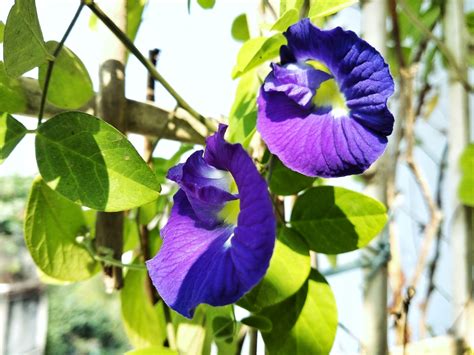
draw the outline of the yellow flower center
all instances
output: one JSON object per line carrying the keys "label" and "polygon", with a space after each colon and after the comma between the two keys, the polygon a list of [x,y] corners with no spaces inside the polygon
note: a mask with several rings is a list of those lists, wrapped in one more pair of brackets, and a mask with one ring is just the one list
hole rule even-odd
{"label": "yellow flower center", "polygon": [[[240,199],[236,199],[228,202],[224,205],[223,209],[218,214],[220,220],[227,224],[231,224],[235,225],[237,224],[238,216],[240,212]],[[238,194],[238,189],[234,179],[231,177],[229,192],[233,194]]]}
{"label": "yellow flower center", "polygon": [[[324,81],[316,91],[315,95],[313,98],[313,104],[318,107],[330,107],[333,116],[338,117],[349,114],[349,112],[344,95],[340,91],[338,85],[334,79],[331,79]],[[316,69],[332,74],[329,70],[325,65],[320,62],[313,60],[305,62]]]}

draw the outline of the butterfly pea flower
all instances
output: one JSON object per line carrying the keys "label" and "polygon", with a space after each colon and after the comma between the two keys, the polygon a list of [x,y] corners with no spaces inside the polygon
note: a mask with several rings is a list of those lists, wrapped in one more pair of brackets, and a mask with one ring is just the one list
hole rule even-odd
{"label": "butterfly pea flower", "polygon": [[274,245],[276,224],[271,201],[266,183],[257,170],[252,160],[240,144],[230,144],[223,139],[227,126],[220,125],[217,133],[207,139],[206,150],[193,153],[184,164],[177,165],[168,172],[168,178],[176,182],[180,188],[174,197],[174,202],[168,222],[161,231],[163,243],[157,255],[147,263],[147,268],[152,281],[163,300],[174,310],[186,317],[192,317],[195,307],[202,303],[218,306],[234,303],[260,281],[268,268]]}
{"label": "butterfly pea flower", "polygon": [[394,119],[387,106],[387,100],[394,90],[394,83],[388,67],[383,58],[374,48],[351,31],[346,31],[339,27],[329,30],[322,30],[313,25],[308,19],[304,19],[289,28],[285,34],[288,43],[280,49],[281,64],[272,63],[272,70],[263,83],[259,94],[257,128],[270,151],[278,157],[288,168],[309,176],[336,177],[361,173],[369,167],[383,152],[387,143],[387,136],[392,133]]}

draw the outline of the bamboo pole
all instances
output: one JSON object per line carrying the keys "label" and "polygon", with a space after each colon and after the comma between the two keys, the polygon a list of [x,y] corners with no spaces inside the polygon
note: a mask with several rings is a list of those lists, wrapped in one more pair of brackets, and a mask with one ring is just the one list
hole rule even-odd
{"label": "bamboo pole", "polygon": [[[123,44],[118,41],[105,25],[99,24],[99,35],[103,46],[99,72],[100,84],[99,93],[97,97],[97,115],[124,133],[128,130],[125,113],[125,67],[127,52]],[[111,250],[114,259],[121,260],[123,244],[123,234],[124,212],[109,213],[105,212],[97,212],[96,231],[96,245],[99,253],[104,249]],[[127,21],[127,0],[103,0],[100,5],[113,21],[122,31],[126,31]],[[121,288],[123,283],[122,268],[104,265],[104,280],[107,292]]]}
{"label": "bamboo pole", "polygon": [[[156,137],[160,136],[167,139],[196,144],[204,144],[205,138],[208,134],[208,129],[183,109],[179,108],[173,111],[166,110],[150,102],[141,102],[129,99],[126,99],[125,114],[128,132]],[[16,113],[37,119],[37,114],[40,106],[41,96],[41,89],[36,79],[22,77],[18,80],[26,98],[26,106],[24,110]],[[46,119],[68,110],[59,108],[46,102],[44,113],[44,118]],[[79,111],[92,114],[96,112],[97,94],[92,97],[90,101],[80,108],[76,109]]]}
{"label": "bamboo pole", "polygon": [[[448,86],[449,92],[448,170],[447,175],[450,191],[449,201],[446,205],[450,239],[452,248],[453,268],[452,277],[453,283],[454,334],[464,341],[467,348],[474,349],[474,306],[472,265],[473,267],[473,245],[472,210],[462,205],[457,196],[457,190],[460,181],[459,158],[469,141],[469,118],[468,95],[464,85],[457,78],[457,74],[451,64],[449,68],[450,80]],[[464,0],[446,0],[445,24],[446,45],[451,52],[464,77],[467,78],[466,58],[467,42],[466,29],[464,17]]]}
{"label": "bamboo pole", "polygon": [[[365,278],[363,308],[364,319],[362,339],[362,353],[371,355],[382,354],[387,354],[387,266],[385,263],[375,271],[366,268],[364,275]],[[367,0],[362,3],[362,34],[365,40],[373,46],[383,55],[386,53],[386,1],[376,0]],[[386,201],[386,181],[384,172],[387,161],[388,154],[386,154],[379,161],[374,168],[375,173],[367,184],[366,193],[371,196],[385,203]],[[381,243],[388,243],[387,239],[383,234],[376,238],[372,244],[374,246],[380,246]],[[370,251],[364,250],[363,253],[367,255]],[[367,257],[373,258],[373,253]]]}

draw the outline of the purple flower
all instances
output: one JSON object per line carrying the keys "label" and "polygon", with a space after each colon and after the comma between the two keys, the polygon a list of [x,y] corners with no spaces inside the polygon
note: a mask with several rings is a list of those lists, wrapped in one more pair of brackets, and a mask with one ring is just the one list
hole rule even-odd
{"label": "purple flower", "polygon": [[387,143],[387,137],[392,131],[394,118],[387,107],[387,100],[394,90],[394,84],[387,65],[381,55],[372,47],[352,32],[343,30],[339,27],[328,31],[317,29],[307,18],[289,28],[285,35],[289,44],[280,48],[281,64],[272,64],[272,70],[262,86],[258,100],[258,114],[257,127],[270,151],[279,157],[284,164],[293,170],[309,176],[334,177],[360,173],[367,169],[383,152]]}
{"label": "purple flower", "polygon": [[192,154],[184,164],[180,164],[169,170],[168,177],[179,184],[180,190],[174,195],[174,203],[168,223],[162,230],[163,245],[157,255],[146,264],[154,285],[165,302],[172,308],[186,317],[192,317],[195,307],[202,303],[218,306],[234,303],[259,282],[267,270],[275,242],[275,220],[266,182],[261,177],[250,158],[240,144],[229,144],[223,139],[227,127],[221,124],[217,133],[207,139],[207,147],[204,154],[201,150]]}

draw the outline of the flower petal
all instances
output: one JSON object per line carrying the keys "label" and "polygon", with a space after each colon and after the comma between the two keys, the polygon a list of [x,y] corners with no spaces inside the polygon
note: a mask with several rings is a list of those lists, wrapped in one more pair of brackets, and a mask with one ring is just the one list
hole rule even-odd
{"label": "flower petal", "polygon": [[202,221],[212,226],[219,223],[218,213],[223,207],[225,203],[237,199],[230,191],[230,187],[232,182],[232,177],[228,172],[217,169],[206,163],[203,157],[203,151],[201,150],[192,154],[184,164],[180,164],[169,170],[168,178],[176,182],[183,190],[186,194],[191,205],[197,217]]}
{"label": "flower petal", "polygon": [[[334,177],[360,173],[367,169],[383,152],[387,143],[386,136],[391,133],[394,119],[387,107],[387,99],[394,91],[394,84],[387,65],[381,55],[372,47],[351,31],[346,31],[338,27],[331,30],[321,30],[314,26],[307,18],[289,28],[285,34],[289,44],[282,47],[280,52],[283,68],[295,63],[319,62],[328,68],[344,98],[346,108],[339,109],[336,105],[327,107],[296,105],[294,98],[286,90],[268,90],[267,85],[272,86],[275,79],[275,67],[263,84],[258,100],[258,113],[257,128],[270,151],[278,156],[283,163],[290,168],[303,174],[311,176]],[[301,81],[293,79],[296,86]]]}
{"label": "flower petal", "polygon": [[[290,52],[297,61],[317,60],[326,65],[334,77],[346,99],[346,103],[351,112],[357,112],[361,116],[365,115],[366,119],[362,118],[356,118],[363,125],[385,135],[389,135],[393,127],[393,117],[386,107],[387,100],[394,92],[394,83],[388,66],[378,51],[351,31],[346,31],[339,27],[329,30],[321,30],[312,24],[307,18],[289,28],[285,35],[288,41],[288,47],[281,52]],[[377,124],[373,124],[374,119],[367,119],[367,115],[375,117],[380,117]]]}
{"label": "flower petal", "polygon": [[315,94],[315,92],[322,82],[331,78],[332,76],[320,70],[315,69],[309,65],[305,64],[294,64],[292,63],[285,66],[280,66],[277,64],[272,63],[273,72],[267,77],[263,87],[266,92],[283,92],[291,99],[300,105],[306,108],[312,105],[312,100]]}
{"label": "flower petal", "polygon": [[366,128],[357,121],[345,116],[335,118],[329,113],[318,113],[305,110],[288,99],[282,94],[266,93],[262,90],[258,99],[259,111],[258,129],[271,152],[279,157],[284,164],[297,172],[310,176],[330,177],[361,173],[369,167],[384,151],[387,141],[386,137]]}
{"label": "flower petal", "polygon": [[234,179],[239,190],[240,208],[237,226],[222,223],[211,227],[199,218],[189,200],[189,196],[183,188],[176,193],[171,214],[167,224],[162,230],[163,244],[158,254],[151,260],[146,263],[154,285],[165,302],[172,308],[186,317],[192,317],[195,307],[201,303],[206,303],[217,306],[235,302],[259,282],[267,270],[272,253],[275,239],[275,221],[266,183],[255,168],[252,161],[240,144],[230,144],[224,141],[225,126],[220,126],[218,133],[208,139],[204,158],[205,164],[224,171],[229,171]]}

